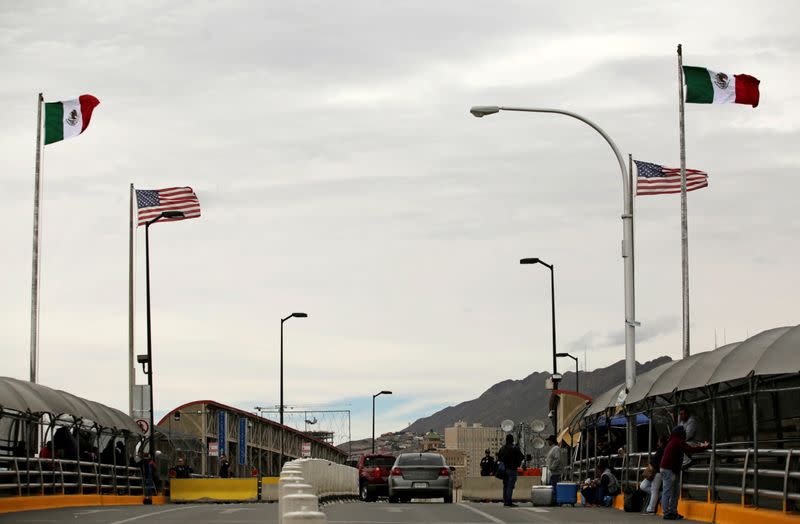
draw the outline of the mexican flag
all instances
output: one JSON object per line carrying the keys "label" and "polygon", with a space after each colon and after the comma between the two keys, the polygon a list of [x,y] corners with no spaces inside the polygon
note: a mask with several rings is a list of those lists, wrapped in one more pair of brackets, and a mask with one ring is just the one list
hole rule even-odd
{"label": "mexican flag", "polygon": [[100,103],[98,99],[91,95],[85,94],[76,99],[66,101],[45,103],[44,129],[45,135],[45,145],[79,135],[88,127],[94,108]]}
{"label": "mexican flag", "polygon": [[687,89],[685,102],[690,103],[730,103],[747,104],[757,108],[759,101],[759,80],[752,76],[743,74],[733,75],[712,71],[702,67],[683,66],[684,78]]}

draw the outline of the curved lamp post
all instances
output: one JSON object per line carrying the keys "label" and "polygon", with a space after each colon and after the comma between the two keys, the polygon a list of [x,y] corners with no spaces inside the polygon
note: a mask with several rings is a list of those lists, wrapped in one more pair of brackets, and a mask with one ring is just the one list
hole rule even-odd
{"label": "curved lamp post", "polygon": [[[283,354],[283,326],[286,321],[291,318],[306,318],[309,316],[305,313],[299,312],[295,312],[281,319],[280,340],[280,403],[279,408],[280,420],[280,424],[284,426],[284,405]],[[284,436],[285,430],[282,426],[280,436],[280,454],[279,471],[282,467],[284,462]]]}
{"label": "curved lamp post", "polygon": [[639,325],[635,318],[634,256],[632,186],[622,155],[614,142],[606,132],[595,123],[582,116],[572,112],[558,109],[538,108],[528,108],[493,106],[475,106],[470,109],[470,113],[479,118],[503,111],[507,111],[560,114],[574,118],[583,122],[591,127],[601,135],[612,149],[619,164],[623,185],[623,237],[622,254],[624,265],[624,277],[625,321],[624,325],[626,354],[626,387],[629,391],[635,381],[635,328]]}
{"label": "curved lamp post", "polygon": [[376,394],[372,395],[372,454],[375,454],[375,400],[377,396],[384,395],[391,395],[392,391],[383,390]]}
{"label": "curved lamp post", "polygon": [[576,384],[575,388],[577,393],[579,393],[579,375],[578,358],[569,353],[563,352],[561,353],[556,353],[555,356],[558,357],[564,357],[572,359],[575,361],[576,369]]}
{"label": "curved lamp post", "polygon": [[558,379],[556,378],[558,373],[557,369],[556,348],[555,306],[554,285],[554,266],[543,261],[538,258],[525,258],[520,260],[520,264],[524,265],[537,264],[541,264],[549,269],[551,274],[551,310],[552,332],[552,353],[553,373],[552,377],[553,383],[553,389],[557,389]]}

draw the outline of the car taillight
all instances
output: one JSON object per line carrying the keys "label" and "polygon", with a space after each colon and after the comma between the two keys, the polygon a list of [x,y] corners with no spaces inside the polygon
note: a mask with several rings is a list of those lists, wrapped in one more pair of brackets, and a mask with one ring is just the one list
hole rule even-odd
{"label": "car taillight", "polygon": [[393,467],[391,471],[391,476],[402,476],[402,473],[399,467]]}
{"label": "car taillight", "polygon": [[379,479],[381,476],[381,471],[380,467],[375,467],[373,471],[373,477],[377,479]]}
{"label": "car taillight", "polygon": [[441,476],[443,476],[448,477],[450,474],[449,468],[445,467],[444,467],[440,469],[439,474]]}

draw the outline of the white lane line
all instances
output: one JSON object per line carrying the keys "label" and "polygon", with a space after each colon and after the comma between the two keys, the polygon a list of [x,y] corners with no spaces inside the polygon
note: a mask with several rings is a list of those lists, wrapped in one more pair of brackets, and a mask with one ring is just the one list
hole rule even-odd
{"label": "white lane line", "polygon": [[506,524],[505,522],[489,514],[475,508],[470,505],[463,503],[459,503],[458,505],[467,509],[483,517],[496,524]]}
{"label": "white lane line", "polygon": [[82,511],[75,513],[76,516],[81,515],[79,516],[94,514],[103,512],[114,511],[122,511],[118,509],[93,509],[95,510],[90,510]]}
{"label": "white lane line", "polygon": [[135,516],[130,518],[112,522],[109,524],[122,524],[149,517],[155,515],[176,511],[196,508],[197,506],[184,506],[182,507],[174,508],[166,510],[154,512],[147,513],[142,515]]}
{"label": "white lane line", "polygon": [[534,507],[526,507],[522,509],[525,509],[529,511],[540,513],[546,513],[550,511],[544,508]]}
{"label": "white lane line", "polygon": [[229,508],[231,509],[226,509],[220,512],[220,514],[231,514],[240,511],[253,511],[256,509],[254,508]]}

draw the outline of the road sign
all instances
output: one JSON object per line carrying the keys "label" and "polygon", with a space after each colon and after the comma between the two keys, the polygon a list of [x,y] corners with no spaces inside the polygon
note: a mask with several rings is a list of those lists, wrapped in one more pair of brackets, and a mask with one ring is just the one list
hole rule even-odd
{"label": "road sign", "polygon": [[149,423],[147,420],[143,419],[138,419],[135,421],[141,430],[144,435],[148,434],[149,430]]}
{"label": "road sign", "polygon": [[247,422],[246,418],[242,417],[239,420],[239,433],[238,452],[239,464],[243,466],[246,462],[246,442]]}
{"label": "road sign", "polygon": [[211,456],[218,456],[218,444],[215,442],[211,442],[209,443],[208,444],[208,455]]}
{"label": "road sign", "polygon": [[311,457],[311,443],[309,442],[303,442],[302,445],[301,452],[301,456],[304,457]]}

